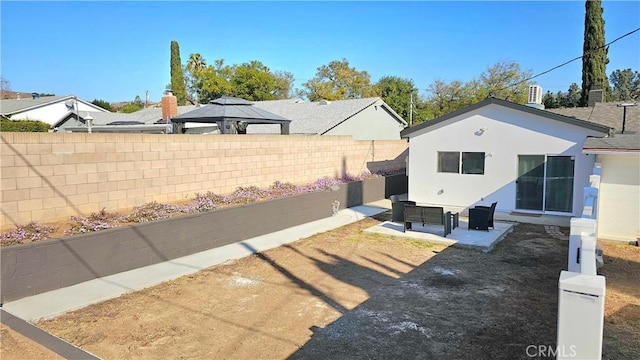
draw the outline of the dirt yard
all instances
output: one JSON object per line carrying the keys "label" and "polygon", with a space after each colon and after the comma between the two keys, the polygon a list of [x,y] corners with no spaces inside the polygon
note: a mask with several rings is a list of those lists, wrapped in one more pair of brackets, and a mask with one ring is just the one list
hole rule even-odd
{"label": "dirt yard", "polygon": [[[490,253],[454,248],[417,241],[361,233],[377,222],[376,218],[366,220],[259,254],[210,268],[204,271],[38,323],[39,327],[105,359],[330,359],[357,358],[398,359],[526,359],[528,345],[554,345],[556,337],[557,285],[560,270],[566,267],[567,242],[549,237],[542,226],[521,224]],[[640,345],[637,341],[640,321],[640,247],[602,243],[606,253],[604,273],[607,277],[604,359],[640,359]],[[3,327],[2,359],[46,358],[12,341],[6,341]]]}

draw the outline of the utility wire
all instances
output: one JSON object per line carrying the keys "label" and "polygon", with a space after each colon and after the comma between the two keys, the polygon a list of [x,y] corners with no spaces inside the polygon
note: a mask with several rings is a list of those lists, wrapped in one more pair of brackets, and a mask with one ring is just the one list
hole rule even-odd
{"label": "utility wire", "polygon": [[586,53],[582,55],[565,62],[552,68],[530,77],[515,83],[499,89],[493,91],[491,92],[496,92],[504,90],[521,84],[526,82],[557,69],[566,65],[574,61],[582,58],[604,48],[605,48],[621,39],[630,35],[636,32],[640,31],[640,27],[636,29],[631,31],[617,38],[606,44],[595,49],[591,50]]}

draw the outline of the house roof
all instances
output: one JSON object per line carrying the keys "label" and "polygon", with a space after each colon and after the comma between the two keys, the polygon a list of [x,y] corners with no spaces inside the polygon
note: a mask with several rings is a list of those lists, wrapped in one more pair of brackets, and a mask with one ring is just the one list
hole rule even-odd
{"label": "house roof", "polygon": [[[369,107],[374,105],[381,106],[391,113],[396,120],[406,126],[406,122],[381,99],[377,97],[370,98],[329,101],[305,102],[299,99],[294,99],[263,101],[254,102],[254,105],[265,110],[292,120],[290,124],[290,133],[295,134],[315,134],[320,135],[325,133],[357,114]],[[248,128],[248,133],[263,133],[276,132],[276,128],[272,128],[265,126],[257,125]]]}
{"label": "house roof", "polygon": [[610,152],[640,152],[640,134],[628,134],[615,134],[612,136],[600,138],[591,137],[587,138],[583,147],[583,152],[587,153]]}
{"label": "house roof", "polygon": [[[612,102],[608,103],[596,103],[594,107],[559,108],[549,109],[547,111],[588,121],[608,126],[615,129],[615,132],[620,133],[622,129],[624,111],[624,107],[618,106],[621,103]],[[640,133],[640,107],[637,103],[636,106],[628,106],[627,111],[625,125],[625,133]]]}
{"label": "house roof", "polygon": [[499,99],[495,98],[489,98],[485,100],[457,110],[437,118],[403,130],[401,133],[401,138],[407,138],[418,131],[435,125],[461,115],[492,104],[498,105],[551,119],[573,125],[605,133],[609,133],[611,127],[567,116],[562,115],[547,111]]}
{"label": "house roof", "polygon": [[[89,113],[93,119],[94,126],[107,125],[114,122],[134,122],[151,125],[152,124],[160,123],[162,119],[162,108],[147,108],[131,113],[89,112]],[[61,126],[72,117],[76,113],[69,112],[53,125],[54,128]],[[179,115],[196,109],[196,105],[188,105],[184,106],[178,106],[177,109]],[[85,111],[80,111],[80,118],[83,123],[86,116]]]}
{"label": "house roof", "polygon": [[73,99],[83,103],[94,108],[96,112],[109,112],[105,109],[103,109],[91,103],[71,95],[65,96],[46,96],[35,99],[31,98],[17,99],[4,99],[0,100],[0,114],[7,116],[44,106],[59,102]]}

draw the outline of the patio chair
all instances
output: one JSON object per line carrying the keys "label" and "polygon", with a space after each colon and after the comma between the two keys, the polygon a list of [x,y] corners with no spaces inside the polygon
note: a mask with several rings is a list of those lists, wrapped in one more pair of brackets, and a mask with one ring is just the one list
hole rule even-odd
{"label": "patio chair", "polygon": [[416,205],[416,202],[407,200],[400,200],[400,197],[397,195],[391,195],[390,199],[392,203],[392,222],[404,222],[404,217],[405,205]]}
{"label": "patio chair", "polygon": [[484,230],[489,231],[489,227],[495,229],[494,224],[494,215],[497,202],[493,202],[490,206],[476,206],[473,208],[469,209],[469,216],[468,229],[479,230]]}

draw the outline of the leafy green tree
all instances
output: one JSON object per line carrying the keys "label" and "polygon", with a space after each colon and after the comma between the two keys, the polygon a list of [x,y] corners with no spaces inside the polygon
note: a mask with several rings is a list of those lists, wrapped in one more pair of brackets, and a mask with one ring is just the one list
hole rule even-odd
{"label": "leafy green tree", "polygon": [[547,91],[543,97],[543,99],[542,100],[546,110],[547,109],[557,108],[559,107],[558,102],[556,97],[552,92],[548,91]]}
{"label": "leafy green tree", "polygon": [[[401,116],[408,122],[412,119],[412,123],[418,123],[422,120],[416,110],[422,108],[422,102],[419,96],[418,90],[415,86],[413,80],[403,78],[395,76],[383,76],[377,81],[376,86],[382,99],[397,113]],[[413,117],[411,114],[411,100],[413,97]]]}
{"label": "leafy green tree", "polygon": [[180,57],[179,45],[177,41],[171,41],[171,57],[170,61],[171,83],[171,89],[174,95],[176,96],[178,105],[185,105],[187,96],[186,89],[186,85],[183,72],[182,65]]}
{"label": "leafy green tree", "polygon": [[515,62],[499,62],[492,66],[488,67],[486,71],[481,74],[479,81],[470,83],[478,87],[475,90],[475,100],[479,101],[489,97],[494,97],[521,104],[526,103],[530,82],[526,81],[532,74],[528,71],[522,71],[519,64]]}
{"label": "leafy green tree", "polygon": [[253,101],[273,100],[287,97],[293,80],[293,75],[289,73],[281,73],[280,77],[273,74],[267,66],[258,61],[252,61],[234,67],[230,82],[234,96]]}
{"label": "leafy green tree", "polygon": [[310,101],[323,100],[334,100],[351,99],[378,96],[377,88],[370,83],[370,75],[365,71],[359,71],[355,68],[350,66],[347,58],[340,61],[331,61],[329,64],[318,67],[316,76],[302,85],[306,90],[306,95]]}
{"label": "leafy green tree", "polygon": [[629,69],[620,70],[620,69],[614,71],[610,74],[609,79],[611,86],[610,99],[614,101],[622,101],[635,100],[640,98],[640,73],[629,68]]}
{"label": "leafy green tree", "polygon": [[572,83],[569,88],[567,92],[566,96],[560,104],[560,106],[565,107],[576,107],[580,106],[581,93],[582,93],[581,89],[576,83]]}
{"label": "leafy green tree", "polygon": [[144,105],[136,102],[132,102],[122,106],[119,110],[121,112],[128,114],[135,112],[144,108]]}
{"label": "leafy green tree", "polygon": [[50,129],[50,125],[46,123],[41,121],[29,120],[18,120],[0,119],[0,131],[5,132],[46,132]]}
{"label": "leafy green tree", "polygon": [[608,82],[606,74],[606,66],[608,62],[607,54],[608,50],[605,46],[605,33],[603,15],[603,11],[600,0],[587,0],[585,3],[585,17],[584,34],[583,55],[582,60],[583,64],[582,71],[582,90],[580,102],[581,106],[587,106],[589,91],[595,89],[602,89],[606,95],[608,88]]}
{"label": "leafy green tree", "polygon": [[186,84],[187,94],[187,98],[193,103],[195,103],[201,99],[201,95],[199,91],[201,86],[199,82],[201,74],[207,67],[205,59],[198,53],[190,54],[189,59],[185,66],[184,72]]}
{"label": "leafy green tree", "polygon": [[[214,65],[196,67],[194,62],[189,62],[185,67],[193,76],[193,86],[200,99],[204,103],[222,96],[233,96],[252,101],[258,101],[289,98],[294,80],[293,74],[286,72],[272,72],[269,68],[259,61],[253,61],[234,66],[225,65],[223,59],[214,60]],[[201,64],[205,64],[204,59]]]}
{"label": "leafy green tree", "polygon": [[465,83],[456,79],[448,83],[438,80],[429,86],[425,109],[428,117],[438,117],[461,108],[483,100],[489,97],[494,97],[522,104],[526,103],[528,88],[532,83],[526,80],[531,76],[530,72],[521,70],[519,64],[512,62],[501,62],[487,68],[477,79],[473,79]]}
{"label": "leafy green tree", "polygon": [[428,114],[433,118],[441,116],[474,103],[475,102],[474,87],[476,87],[475,83],[471,84],[466,84],[458,80],[455,80],[448,83],[437,79],[434,83],[430,84],[427,90],[429,94],[426,101]]}
{"label": "leafy green tree", "polygon": [[114,110],[109,102],[102,100],[94,99],[91,103],[102,108],[109,111],[113,112]]}
{"label": "leafy green tree", "polygon": [[295,80],[294,76],[291,72],[283,71],[277,71],[272,74],[275,76],[276,80],[274,92],[276,99],[285,99],[293,97],[295,93],[293,89],[293,85]]}

